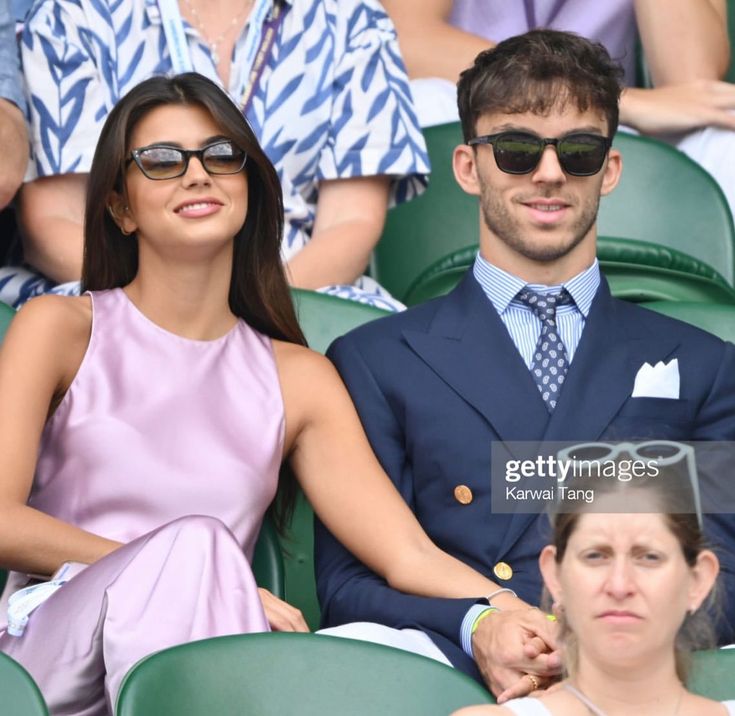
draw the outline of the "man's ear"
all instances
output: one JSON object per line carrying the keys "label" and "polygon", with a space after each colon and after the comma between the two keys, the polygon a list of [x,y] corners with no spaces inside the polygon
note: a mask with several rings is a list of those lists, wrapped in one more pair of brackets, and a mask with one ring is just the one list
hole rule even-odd
{"label": "man's ear", "polygon": [[476,152],[470,145],[463,144],[456,147],[453,154],[453,169],[456,180],[462,189],[468,194],[477,196],[481,195],[477,173]]}
{"label": "man's ear", "polygon": [[130,210],[125,197],[113,190],[108,199],[107,208],[113,220],[118,226],[123,234],[127,235],[131,234],[137,229],[137,225],[131,215]]}
{"label": "man's ear", "polygon": [[612,192],[619,182],[621,176],[623,163],[622,156],[619,150],[612,148],[609,151],[605,166],[603,170],[603,178],[600,193],[603,197]]}

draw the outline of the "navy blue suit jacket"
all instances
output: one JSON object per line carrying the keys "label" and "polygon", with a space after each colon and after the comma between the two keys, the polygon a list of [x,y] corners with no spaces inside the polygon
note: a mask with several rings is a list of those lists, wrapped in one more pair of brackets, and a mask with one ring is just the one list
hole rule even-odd
{"label": "navy blue suit jacket", "polygon": [[[612,297],[604,278],[593,303],[555,411],[550,417],[536,386],[508,332],[470,271],[452,294],[366,325],[335,341],[328,353],[347,385],[372,446],[386,471],[435,544],[497,581],[491,570],[499,560],[511,565],[514,575],[507,585],[530,603],[538,605],[542,586],[536,558],[548,535],[547,519],[531,515],[490,514],[490,445],[493,440],[589,441],[610,439],[733,440],[735,436],[735,346],[691,326]],[[426,631],[457,667],[478,678],[476,667],[458,645],[461,620],[474,599],[432,599],[399,593],[357,561],[317,521],[316,530],[317,583],[325,627],[356,621],[374,621],[398,628],[413,627]],[[636,373],[643,363],[667,362],[676,356],[680,373],[680,399],[631,398]],[[707,534],[720,548],[731,623],[735,624],[735,557],[725,546],[735,546],[735,524],[729,516],[707,517]],[[467,485],[475,496],[470,504],[460,504],[453,495],[457,485]],[[721,639],[732,640],[732,630],[723,625]]]}

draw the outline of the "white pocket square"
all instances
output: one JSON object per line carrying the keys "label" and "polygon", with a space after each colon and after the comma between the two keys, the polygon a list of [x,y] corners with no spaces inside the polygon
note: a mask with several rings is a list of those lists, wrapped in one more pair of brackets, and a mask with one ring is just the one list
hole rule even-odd
{"label": "white pocket square", "polygon": [[680,387],[680,379],[678,367],[678,359],[674,358],[667,365],[660,361],[653,367],[647,362],[642,365],[636,376],[633,391],[631,397],[636,398],[644,397],[653,398],[679,399]]}

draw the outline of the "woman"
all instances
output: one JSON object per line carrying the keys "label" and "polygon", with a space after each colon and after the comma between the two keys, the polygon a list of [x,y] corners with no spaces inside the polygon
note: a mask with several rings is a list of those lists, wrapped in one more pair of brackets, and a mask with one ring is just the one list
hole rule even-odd
{"label": "woman", "polygon": [[[22,191],[25,260],[55,282],[78,282],[82,257],[82,221],[86,184],[96,140],[108,111],[136,84],[154,75],[196,71],[217,82],[237,101],[281,178],[286,219],[281,249],[291,285],[328,292],[394,310],[402,306],[364,274],[371,252],[380,237],[388,204],[407,200],[423,188],[429,165],[393,28],[378,0],[136,0],[122,3],[109,0],[47,0],[35,3],[26,21],[22,41],[23,72],[29,94],[35,177]],[[29,277],[23,284],[20,273],[0,287],[0,297],[9,303],[48,288]]]}
{"label": "woman", "polygon": [[[530,716],[569,716],[649,714],[659,716],[722,716],[735,713],[735,701],[719,703],[688,692],[685,685],[690,649],[708,647],[711,629],[703,605],[712,591],[719,569],[718,558],[705,545],[697,513],[681,511],[681,490],[670,495],[665,479],[674,472],[665,470],[645,483],[617,483],[614,492],[597,484],[593,507],[558,514],[554,522],[553,544],[546,546],[540,556],[540,568],[562,627],[568,679],[537,698],[513,698],[527,692],[527,684],[519,684],[499,696],[500,706],[475,706],[457,711],[454,716],[471,716],[511,714]],[[536,687],[550,685],[529,677]],[[625,512],[636,504],[637,513]]]}
{"label": "woman", "polygon": [[[279,180],[239,110],[214,83],[196,74],[153,79],[136,86],[114,109],[105,124],[91,168],[85,227],[84,286],[92,292],[77,298],[48,296],[29,303],[14,320],[0,354],[0,448],[4,467],[0,493],[0,564],[12,569],[6,594],[23,586],[31,575],[79,573],[60,587],[55,582],[12,602],[10,629],[0,636],[0,648],[24,664],[39,684],[53,713],[101,714],[112,707],[124,672],[143,655],[172,644],[220,634],[267,630],[279,608],[268,601],[263,610],[244,551],[250,558],[263,516],[277,489],[279,465],[286,458],[320,518],[358,557],[398,589],[449,597],[487,594],[495,585],[433,546],[374,459],[344,387],[328,361],[307,349],[295,318],[279,255],[282,215]],[[291,484],[280,483],[280,517],[288,510]],[[33,612],[37,594],[48,599]]]}

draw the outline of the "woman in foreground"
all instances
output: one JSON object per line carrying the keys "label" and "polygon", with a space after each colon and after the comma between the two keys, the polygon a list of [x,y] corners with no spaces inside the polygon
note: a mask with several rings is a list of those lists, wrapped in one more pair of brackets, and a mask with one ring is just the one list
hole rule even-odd
{"label": "woman in foreground", "polygon": [[343,385],[328,361],[306,348],[294,314],[279,255],[283,215],[278,178],[237,107],[210,80],[191,74],[143,81],[116,106],[105,124],[91,168],[85,227],[84,287],[92,293],[76,298],[47,296],[30,302],[12,323],[0,356],[0,444],[3,466],[0,484],[0,563],[12,570],[3,600],[37,576],[58,578],[40,589],[12,598],[7,631],[0,632],[0,649],[22,663],[37,681],[53,713],[99,715],[112,708],[125,672],[144,655],[177,643],[224,634],[299,627],[302,621],[271,595],[260,599],[249,564],[264,514],[279,489],[280,518],[286,514],[293,485],[277,478],[285,458],[320,518],[362,560],[400,590],[449,597],[482,595],[495,585],[432,545],[375,460]]}
{"label": "woman in foreground", "polygon": [[[453,716],[511,715],[526,716],[724,716],[735,713],[735,701],[719,703],[691,693],[685,686],[690,649],[710,647],[708,618],[703,607],[714,586],[719,568],[717,556],[706,548],[697,515],[677,513],[666,486],[629,487],[595,498],[594,513],[583,508],[555,516],[553,543],[544,548],[540,557],[541,572],[560,621],[567,680],[537,697],[515,698],[514,687],[499,697],[503,706],[477,706],[459,710]],[[632,504],[637,505],[638,513],[623,513]],[[666,472],[653,479],[666,485]]]}

